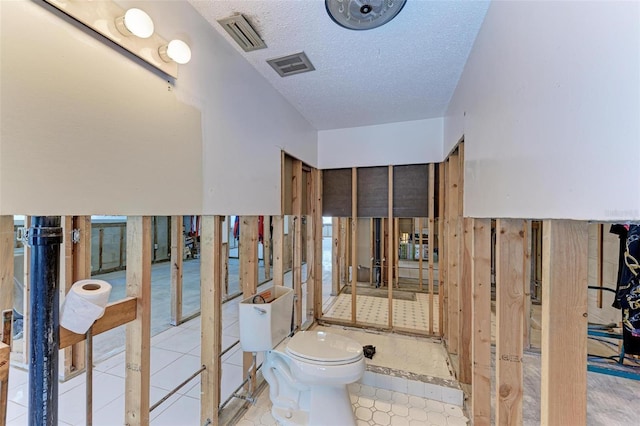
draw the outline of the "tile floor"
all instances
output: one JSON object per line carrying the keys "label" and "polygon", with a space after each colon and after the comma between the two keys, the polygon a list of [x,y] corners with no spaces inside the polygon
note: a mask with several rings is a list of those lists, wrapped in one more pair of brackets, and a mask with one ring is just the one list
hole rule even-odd
{"label": "tile floor", "polygon": [[[393,326],[422,331],[428,331],[429,309],[429,294],[416,293],[416,301],[393,299]],[[357,295],[357,321],[363,323],[388,326],[388,299],[379,297]],[[351,321],[351,294],[341,294],[334,298],[334,302],[324,310],[325,317],[330,318]],[[438,299],[437,295],[433,298],[434,306],[434,333],[438,333]]]}
{"label": "tile floor", "polygon": [[[380,425],[403,426],[459,426],[468,424],[468,420],[459,406],[444,403],[424,398],[355,383],[348,386],[351,400],[358,426],[376,426]],[[271,403],[268,396],[268,387],[261,392],[255,405],[251,406],[237,424],[239,426],[271,426],[277,424],[271,414]]]}

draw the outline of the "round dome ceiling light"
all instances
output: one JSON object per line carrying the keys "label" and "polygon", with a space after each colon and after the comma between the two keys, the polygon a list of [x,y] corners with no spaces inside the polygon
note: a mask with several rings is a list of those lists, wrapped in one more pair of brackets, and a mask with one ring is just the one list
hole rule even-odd
{"label": "round dome ceiling light", "polygon": [[334,22],[345,28],[353,30],[366,30],[378,27],[392,20],[402,9],[407,0],[325,0],[325,4],[327,12]]}
{"label": "round dome ceiling light", "polygon": [[117,18],[115,24],[119,32],[126,36],[134,35],[140,38],[148,38],[154,33],[154,25],[152,20],[148,14],[140,9],[132,8],[127,10],[123,16]]}
{"label": "round dome ceiling light", "polygon": [[161,58],[166,62],[174,61],[179,64],[184,64],[188,63],[191,59],[191,51],[188,45],[182,40],[175,39],[170,41],[167,45],[160,47],[158,52]]}

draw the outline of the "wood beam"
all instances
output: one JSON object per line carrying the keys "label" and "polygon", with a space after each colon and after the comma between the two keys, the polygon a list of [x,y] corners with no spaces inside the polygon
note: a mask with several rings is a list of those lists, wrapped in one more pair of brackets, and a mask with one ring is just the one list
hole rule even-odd
{"label": "wood beam", "polygon": [[332,252],[332,289],[331,296],[337,296],[340,290],[341,276],[341,247],[342,243],[341,228],[341,222],[339,217],[332,217],[332,237],[333,241]]}
{"label": "wood beam", "polygon": [[[243,295],[243,298],[247,298],[257,293],[258,273],[258,216],[241,216],[239,252],[240,270],[240,282]],[[252,389],[256,389],[256,371],[255,364],[251,370],[250,369],[253,363],[253,358],[251,352],[243,352],[243,373],[251,375]],[[244,388],[249,390],[249,383]]]}
{"label": "wood beam", "polygon": [[292,207],[293,221],[293,286],[296,297],[295,306],[295,327],[299,330],[302,324],[302,302],[303,298],[302,291],[302,219],[303,191],[303,177],[302,162],[299,160],[293,160],[292,190],[293,196]]}
{"label": "wood beam", "polygon": [[393,327],[393,274],[392,261],[394,250],[393,225],[394,221],[393,216],[393,166],[388,166],[388,236],[387,243],[388,247],[387,252],[387,270],[388,292],[388,301],[389,305],[388,310],[388,326],[391,330]]}
{"label": "wood beam", "polygon": [[523,320],[524,300],[523,285],[524,239],[525,233],[523,220],[511,219],[497,219],[496,224],[497,237],[496,242],[496,365],[496,425],[522,425],[523,383]]}
{"label": "wood beam", "polygon": [[6,422],[7,413],[8,395],[8,386],[10,362],[10,346],[0,341],[0,424],[5,426]]}
{"label": "wood beam", "polygon": [[273,245],[273,281],[274,285],[284,285],[284,216],[278,215],[280,216],[273,216],[273,233],[272,237]]}
{"label": "wood beam", "polygon": [[271,216],[264,216],[263,246],[263,259],[264,266],[265,280],[270,280],[271,278]]}
{"label": "wood beam", "polygon": [[461,232],[462,226],[459,211],[459,188],[460,180],[459,157],[457,152],[450,156],[448,163],[449,178],[447,182],[448,188],[448,203],[447,207],[448,211],[448,242],[447,259],[448,263],[447,272],[447,307],[448,311],[447,322],[447,347],[450,353],[457,354],[459,346],[459,312],[460,290],[459,284],[460,274],[460,251],[462,236]]}
{"label": "wood beam", "polygon": [[525,220],[524,225],[523,252],[523,293],[525,298],[523,316],[523,349],[531,349],[531,307],[532,303],[531,296],[531,237],[532,235],[531,220]]}
{"label": "wood beam", "polygon": [[[10,215],[2,215],[0,218],[0,313],[6,310],[13,310],[14,275],[14,248],[15,244],[14,227],[14,218]],[[5,340],[10,344],[12,336],[1,336],[0,341]],[[0,328],[0,334],[3,332]]]}
{"label": "wood beam", "polygon": [[351,319],[353,323],[357,322],[357,267],[358,263],[357,250],[357,222],[357,168],[353,167],[352,170],[352,210],[351,233],[351,279],[352,301],[352,314]]}
{"label": "wood beam", "polygon": [[461,383],[470,384],[472,380],[472,363],[473,361],[471,352],[472,336],[472,253],[474,230],[474,222],[472,218],[463,218],[462,241],[462,252],[460,282],[459,327],[458,367],[459,379]]}
{"label": "wood beam", "polygon": [[222,351],[221,343],[222,339],[222,257],[222,216],[202,216],[202,226],[200,250],[201,300],[201,364],[206,368],[201,375],[200,418],[200,424],[218,425],[218,409],[221,397],[220,388],[222,368],[220,355]]}
{"label": "wood beam", "polygon": [[430,336],[434,334],[434,255],[435,237],[434,233],[435,223],[435,164],[431,163],[430,162],[429,167],[428,198],[429,196],[428,207],[428,236],[427,245],[429,298],[429,302],[428,327]]}
{"label": "wood beam", "polygon": [[446,241],[447,234],[446,225],[446,205],[445,201],[446,187],[446,162],[438,164],[439,182],[439,200],[438,204],[439,208],[438,219],[438,297],[439,301],[438,318],[438,333],[441,337],[444,336],[445,326],[445,294],[446,288],[445,279],[447,274],[446,269],[447,262],[446,253],[447,242]]}
{"label": "wood beam", "polygon": [[125,358],[126,362],[125,383],[125,423],[129,425],[149,425],[150,357],[151,282],[151,218],[147,216],[128,216],[127,221],[127,241],[126,296],[137,298],[136,319],[126,324],[126,347]]}
{"label": "wood beam", "polygon": [[586,222],[562,220],[551,220],[543,222],[542,328],[541,425],[587,424],[587,293],[588,271],[588,226]]}
{"label": "wood beam", "polygon": [[491,219],[473,219],[473,238],[471,246],[471,271],[473,295],[472,312],[472,340],[471,344],[472,374],[471,386],[472,406],[471,411],[473,424],[477,426],[489,426],[491,422],[491,374],[492,370],[491,363]]}
{"label": "wood beam", "polygon": [[184,247],[183,216],[171,216],[171,250],[170,254],[171,262],[171,298],[170,302],[171,306],[171,324],[175,326],[179,325],[182,321],[182,297]]}
{"label": "wood beam", "polygon": [[[603,224],[597,224],[597,248],[596,250],[597,266],[596,265],[597,270],[596,285],[600,287],[600,288],[604,287],[603,278],[604,274],[603,267],[604,263],[603,238]],[[603,291],[599,290],[597,293],[597,304],[598,308],[602,309],[603,305]]]}
{"label": "wood beam", "polygon": [[[118,301],[109,303],[105,308],[103,316],[96,320],[91,327],[91,332],[94,337],[97,335],[126,324],[136,319],[137,313],[137,299],[134,297],[126,297]],[[59,349],[71,348],[70,346],[78,344],[85,340],[86,335],[82,334],[77,334],[68,330],[61,326],[59,330]]]}
{"label": "wood beam", "polygon": [[323,314],[322,310],[323,300],[323,280],[324,278],[322,257],[323,259],[323,215],[322,217],[323,202],[322,171],[314,169],[312,174],[314,185],[315,202],[313,206],[314,248],[314,260],[315,294],[314,299],[315,303],[314,310],[315,319],[321,318]]}

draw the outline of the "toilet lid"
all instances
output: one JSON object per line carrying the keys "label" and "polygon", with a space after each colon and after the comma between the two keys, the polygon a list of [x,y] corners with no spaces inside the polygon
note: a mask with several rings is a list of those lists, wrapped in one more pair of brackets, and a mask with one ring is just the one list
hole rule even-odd
{"label": "toilet lid", "polygon": [[286,351],[291,355],[318,362],[346,363],[357,360],[363,356],[363,350],[362,345],[352,339],[340,335],[328,333],[321,331],[303,331],[296,334],[292,337],[287,345]]}

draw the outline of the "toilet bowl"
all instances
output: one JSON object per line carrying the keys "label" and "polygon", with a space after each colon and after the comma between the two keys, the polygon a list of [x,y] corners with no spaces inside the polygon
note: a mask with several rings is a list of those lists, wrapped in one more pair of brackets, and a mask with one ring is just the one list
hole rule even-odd
{"label": "toilet bowl", "polygon": [[262,369],[263,374],[270,387],[270,398],[272,402],[272,415],[281,425],[340,426],[350,426],[356,424],[347,388],[348,384],[358,381],[364,375],[365,365],[362,347],[358,342],[343,336],[320,331],[302,331],[285,340],[272,350],[267,351]]}

